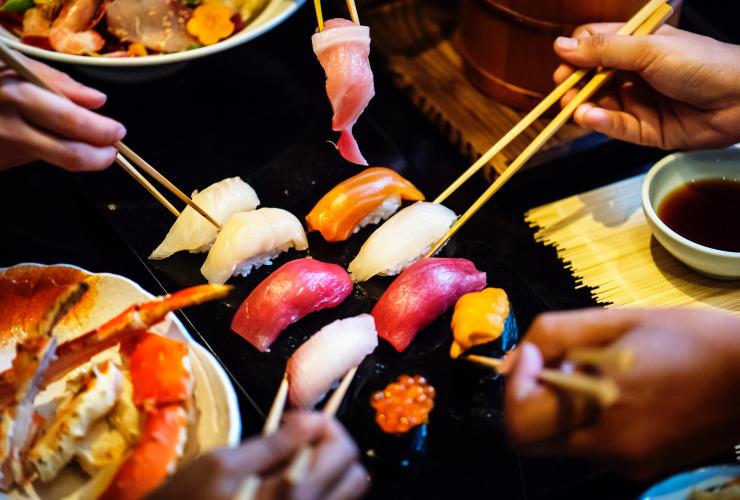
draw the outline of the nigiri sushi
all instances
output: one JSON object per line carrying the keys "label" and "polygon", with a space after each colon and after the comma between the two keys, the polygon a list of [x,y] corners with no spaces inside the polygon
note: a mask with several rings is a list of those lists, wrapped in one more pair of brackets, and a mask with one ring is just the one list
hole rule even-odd
{"label": "nigiri sushi", "polygon": [[333,130],[341,132],[338,144],[338,149],[342,157],[353,163],[367,165],[367,162],[362,155],[352,133],[353,127],[375,93],[373,74],[369,63],[370,41],[369,27],[355,24],[346,19],[330,19],[324,25],[324,29],[312,36],[313,49],[327,76],[326,90],[334,112],[332,123]]}
{"label": "nigiri sushi", "polygon": [[478,271],[470,260],[457,258],[427,258],[414,263],[399,276],[388,288],[375,305],[371,313],[375,319],[378,335],[389,342],[400,353],[407,348],[419,331],[427,326],[440,316],[464,294],[481,290],[486,287],[486,273]]}
{"label": "nigiri sushi", "polygon": [[504,290],[497,288],[487,288],[479,292],[473,292],[462,296],[455,305],[451,323],[454,339],[450,352],[451,358],[457,358],[465,351],[475,346],[492,342],[500,338],[505,333],[513,334],[510,330],[514,329],[513,335],[516,335],[516,324],[512,316],[508,296]]}
{"label": "nigiri sushi", "polygon": [[310,230],[320,232],[327,242],[346,241],[350,236],[369,224],[375,224],[391,216],[400,208],[402,200],[424,201],[424,195],[413,185],[393,170],[383,167],[369,168],[337,185],[324,196],[311,211],[306,218]]}
{"label": "nigiri sushi", "polygon": [[278,336],[286,327],[313,312],[334,307],[342,303],[352,293],[353,283],[346,271],[340,266],[323,262],[309,258],[303,258],[286,263],[269,276],[252,291],[236,312],[231,324],[231,329],[243,337],[260,351],[267,351]]}
{"label": "nigiri sushi", "polygon": [[301,251],[308,248],[305,232],[299,220],[289,212],[276,208],[262,208],[253,211],[236,213],[223,225],[201,269],[203,276],[212,284],[223,284],[233,275],[247,276],[253,268],[271,264],[274,257],[291,248]]}
{"label": "nigiri sushi", "polygon": [[428,202],[418,202],[399,211],[375,231],[362,246],[358,254],[350,264],[348,269],[355,282],[363,282],[378,274],[391,276],[399,273],[426,253],[445,233],[457,219],[455,213],[442,205]]}
{"label": "nigiri sushi", "polygon": [[[221,225],[235,213],[250,211],[256,209],[260,203],[256,193],[248,184],[238,177],[233,177],[214,183],[200,192],[196,191],[192,194],[192,200]],[[164,259],[177,252],[186,250],[195,253],[208,251],[217,237],[217,229],[201,215],[188,205],[180,214],[160,245],[148,257],[155,260]]]}
{"label": "nigiri sushi", "polygon": [[298,348],[289,359],[286,369],[289,381],[289,400],[293,406],[310,410],[322,399],[334,383],[351,369],[361,363],[365,357],[374,351],[377,346],[377,334],[373,317],[367,314],[336,321],[324,327]]}

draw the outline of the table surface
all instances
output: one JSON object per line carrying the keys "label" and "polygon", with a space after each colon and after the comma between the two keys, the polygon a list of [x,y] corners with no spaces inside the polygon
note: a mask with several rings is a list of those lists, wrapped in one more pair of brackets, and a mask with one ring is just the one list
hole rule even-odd
{"label": "table surface", "polygon": [[[128,125],[127,143],[187,192],[225,177],[239,175],[255,187],[265,206],[277,206],[301,215],[333,184],[359,170],[341,161],[329,142],[330,109],[323,90],[323,75],[308,43],[314,22],[312,10],[303,8],[283,25],[250,44],[192,63],[167,79],[141,84],[107,84],[76,76],[110,94],[104,112]],[[516,456],[506,445],[500,418],[500,380],[484,371],[452,363],[446,355],[450,333],[443,317],[402,357],[383,345],[364,366],[340,415],[364,451],[374,449],[376,457],[364,456],[374,475],[373,497],[408,498],[454,496],[468,498],[483,493],[500,498],[628,498],[645,486],[627,482],[596,465],[558,459],[538,460]],[[0,266],[22,262],[71,263],[92,271],[122,273],[155,294],[202,282],[198,272],[203,256],[181,255],[154,264],[145,259],[172,222],[171,216],[117,167],[101,173],[72,175],[41,164],[0,173],[0,230],[5,237],[0,256]],[[643,172],[663,152],[611,142],[599,148],[519,174],[463,230],[443,253],[471,259],[489,275],[489,284],[507,289],[522,332],[539,311],[594,306],[587,290],[575,290],[573,279],[556,258],[555,250],[536,245],[522,215],[529,208]],[[330,319],[365,312],[389,281],[377,278],[358,290],[339,310],[320,313],[288,330],[269,355],[261,355],[228,330],[228,321],[239,301],[274,268],[262,268],[246,279],[237,280],[237,291],[233,299],[187,311],[183,318],[198,340],[211,349],[234,377],[247,436],[257,432],[277,385],[285,358],[297,344]],[[386,165],[398,169],[431,197],[449,183],[468,163],[419,113],[383,72],[381,61],[374,59],[377,94],[355,130],[364,152],[372,165]],[[397,448],[407,452],[407,441],[379,444],[366,401],[369,394],[400,373],[423,372],[440,391],[439,407],[426,431],[425,450],[404,467],[396,459]],[[311,234],[311,256],[346,265],[369,232],[365,230],[345,245],[330,245]],[[485,186],[483,178],[476,177],[448,202],[459,214]],[[279,258],[276,265],[296,257],[296,253]]]}

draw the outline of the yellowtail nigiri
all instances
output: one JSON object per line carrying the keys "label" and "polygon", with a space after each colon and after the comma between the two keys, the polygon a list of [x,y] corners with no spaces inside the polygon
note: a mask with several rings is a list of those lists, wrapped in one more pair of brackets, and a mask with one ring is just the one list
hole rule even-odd
{"label": "yellowtail nigiri", "polygon": [[455,213],[443,205],[427,202],[418,202],[401,210],[389,219],[374,232],[363,245],[358,254],[350,264],[348,269],[355,283],[365,281],[378,274],[391,276],[399,273],[424,255],[445,233],[458,218]]}
{"label": "yellowtail nigiri", "polygon": [[308,248],[307,238],[300,221],[289,212],[276,208],[262,208],[255,211],[235,213],[223,226],[201,269],[203,276],[212,284],[223,284],[233,275],[247,276],[253,268],[271,264],[274,257],[291,248],[301,251]]}
{"label": "yellowtail nigiri", "polygon": [[[250,211],[256,209],[260,202],[254,190],[248,184],[238,177],[233,177],[214,183],[200,192],[195,191],[191,197],[193,201],[212,217],[221,225],[235,213]],[[217,230],[212,224],[189,206],[184,209],[171,228],[162,242],[152,253],[148,258],[156,260],[164,259],[177,252],[186,250],[195,253],[208,251],[216,238]]]}

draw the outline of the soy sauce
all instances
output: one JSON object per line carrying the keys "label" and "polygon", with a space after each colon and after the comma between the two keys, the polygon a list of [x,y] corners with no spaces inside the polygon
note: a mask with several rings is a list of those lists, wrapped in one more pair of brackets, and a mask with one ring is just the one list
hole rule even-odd
{"label": "soy sauce", "polygon": [[666,196],[658,208],[658,216],[667,226],[680,235],[698,244],[720,250],[735,252],[740,252],[740,181],[716,179],[695,181],[679,187]]}

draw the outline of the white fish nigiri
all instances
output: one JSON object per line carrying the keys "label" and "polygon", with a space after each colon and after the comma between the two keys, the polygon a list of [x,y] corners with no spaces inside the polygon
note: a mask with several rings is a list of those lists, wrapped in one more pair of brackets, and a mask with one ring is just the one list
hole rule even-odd
{"label": "white fish nigiri", "polygon": [[324,327],[298,348],[289,359],[286,369],[289,381],[289,400],[293,406],[310,410],[325,396],[335,382],[342,377],[352,368],[359,365],[365,357],[374,351],[378,344],[377,334],[373,317],[367,313],[354,317],[338,320]]}
{"label": "white fish nigiri", "polygon": [[378,274],[391,276],[399,273],[421,257],[441,238],[457,219],[456,214],[445,206],[429,202],[418,202],[399,211],[376,230],[362,246],[359,253],[350,264],[348,270],[355,282],[363,282]]}
{"label": "white fish nigiri", "polygon": [[253,211],[236,213],[223,225],[201,269],[203,276],[212,284],[223,284],[233,275],[248,275],[252,268],[257,268],[264,264],[272,264],[271,260],[279,254],[292,248],[302,251],[308,248],[307,238],[301,222],[289,212],[278,208],[263,208]]}
{"label": "white fish nigiri", "polygon": [[[253,188],[239,177],[233,177],[214,183],[200,192],[196,191],[191,195],[192,200],[221,225],[235,213],[249,211],[256,209],[260,202]],[[188,206],[181,213],[162,242],[152,253],[148,258],[157,260],[166,258],[177,252],[186,250],[195,253],[208,251],[217,236],[217,229],[209,222],[192,208]]]}

